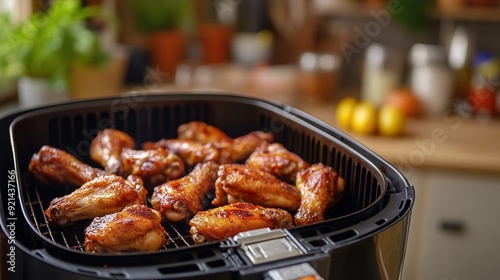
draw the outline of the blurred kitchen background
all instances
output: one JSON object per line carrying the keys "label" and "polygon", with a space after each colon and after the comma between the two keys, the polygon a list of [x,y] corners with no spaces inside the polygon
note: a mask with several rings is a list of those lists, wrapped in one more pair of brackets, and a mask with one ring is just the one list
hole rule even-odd
{"label": "blurred kitchen background", "polygon": [[[46,0],[3,0],[0,5],[0,112],[52,102],[150,92],[189,91],[226,91],[279,101],[299,108],[344,131],[399,168],[416,188],[416,198],[407,250],[403,279],[493,279],[498,277],[497,267],[500,256],[500,227],[496,214],[500,212],[500,123],[498,114],[500,106],[500,8],[498,0],[216,0],[148,0],[68,0],[61,4]],[[339,103],[347,98],[368,102],[377,110],[389,103],[400,108],[405,116],[393,117],[395,136],[353,129],[339,124]],[[49,92],[45,97],[35,97],[34,91]]]}

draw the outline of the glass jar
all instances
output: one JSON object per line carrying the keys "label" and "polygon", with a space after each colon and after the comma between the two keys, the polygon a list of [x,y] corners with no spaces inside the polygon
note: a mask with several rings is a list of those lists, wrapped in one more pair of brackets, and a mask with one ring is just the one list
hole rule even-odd
{"label": "glass jar", "polygon": [[417,44],[412,47],[410,54],[410,63],[412,66],[410,78],[411,87],[414,93],[420,100],[423,106],[424,113],[429,116],[441,116],[450,106],[452,101],[453,89],[453,73],[447,62],[446,52],[441,46],[435,45]]}
{"label": "glass jar", "polygon": [[361,98],[372,103],[378,107],[382,105],[387,95],[394,89],[399,86],[401,79],[401,74],[403,70],[403,64],[404,60],[401,52],[395,49],[391,49],[385,46],[378,44],[371,44],[368,48],[366,52],[363,74],[363,78],[361,92]]}
{"label": "glass jar", "polygon": [[338,70],[341,64],[339,57],[335,54],[323,53],[306,52],[301,55],[299,63],[300,64],[299,77],[298,81],[299,83],[299,90],[302,95],[308,97],[318,100],[327,100],[331,98],[338,82]]}

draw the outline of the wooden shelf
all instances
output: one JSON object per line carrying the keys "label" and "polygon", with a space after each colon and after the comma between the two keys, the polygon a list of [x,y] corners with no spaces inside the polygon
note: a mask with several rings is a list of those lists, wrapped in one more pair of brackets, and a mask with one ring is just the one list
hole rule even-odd
{"label": "wooden shelf", "polygon": [[[430,12],[430,16],[432,19],[451,20],[473,21],[484,22],[500,22],[500,7],[471,7],[468,6],[455,9],[443,9],[436,7]],[[377,5],[361,4],[353,2],[350,2],[344,5],[333,5],[325,8],[318,11],[320,15],[326,17],[359,18],[367,18],[371,17],[380,10],[387,9],[387,7],[383,5]]]}
{"label": "wooden shelf", "polygon": [[437,8],[431,12],[431,17],[441,19],[459,20],[468,21],[496,22],[500,22],[500,8],[472,7],[464,7],[454,10],[445,10]]}

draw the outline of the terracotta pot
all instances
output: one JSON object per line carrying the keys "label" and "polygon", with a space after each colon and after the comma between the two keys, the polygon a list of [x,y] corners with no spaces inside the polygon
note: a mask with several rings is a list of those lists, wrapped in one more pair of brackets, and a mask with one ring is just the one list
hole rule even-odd
{"label": "terracotta pot", "polygon": [[202,64],[215,64],[224,63],[229,61],[229,54],[232,29],[228,26],[217,24],[207,24],[199,27],[198,31],[198,35],[200,43],[201,49],[201,60]]}
{"label": "terracotta pot", "polygon": [[461,8],[466,4],[466,0],[437,0],[438,7],[443,10],[446,11],[450,11],[457,10]]}
{"label": "terracotta pot", "polygon": [[150,43],[151,61],[153,69],[157,69],[162,72],[160,73],[162,78],[163,77],[167,80],[171,80],[175,77],[176,67],[181,63],[184,58],[185,53],[186,39],[183,32],[175,30],[170,31],[163,31],[153,34],[150,39]]}

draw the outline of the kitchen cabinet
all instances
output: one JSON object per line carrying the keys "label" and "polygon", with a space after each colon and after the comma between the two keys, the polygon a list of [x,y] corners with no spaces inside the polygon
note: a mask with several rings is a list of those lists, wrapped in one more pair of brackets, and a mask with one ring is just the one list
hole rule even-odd
{"label": "kitchen cabinet", "polygon": [[500,233],[500,223],[498,223],[498,213],[500,213],[500,175],[496,173],[481,173],[434,169],[420,169],[406,176],[416,189],[416,204],[413,210],[403,279],[408,280],[433,279],[494,279],[498,277],[498,261],[500,257],[500,244],[498,240]]}

